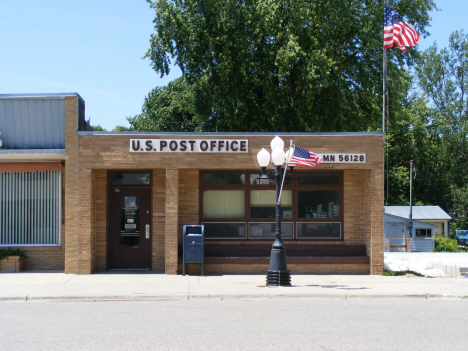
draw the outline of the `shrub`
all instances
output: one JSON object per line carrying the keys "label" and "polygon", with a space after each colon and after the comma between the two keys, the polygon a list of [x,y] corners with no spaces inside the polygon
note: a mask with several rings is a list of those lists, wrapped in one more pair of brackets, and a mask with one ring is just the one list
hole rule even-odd
{"label": "shrub", "polygon": [[7,248],[5,249],[0,249],[0,260],[10,256],[18,256],[21,258],[27,258],[26,252],[22,250],[18,249],[13,249]]}
{"label": "shrub", "polygon": [[457,240],[451,238],[438,235],[435,235],[435,247],[433,251],[436,252],[459,252],[462,251],[458,249],[458,247]]}

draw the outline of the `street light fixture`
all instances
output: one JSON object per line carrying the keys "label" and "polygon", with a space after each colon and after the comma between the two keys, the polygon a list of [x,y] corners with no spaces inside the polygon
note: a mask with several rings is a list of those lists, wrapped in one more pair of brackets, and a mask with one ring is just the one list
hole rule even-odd
{"label": "street light fixture", "polygon": [[[266,286],[291,286],[291,281],[290,272],[287,268],[286,257],[286,252],[281,239],[281,205],[279,199],[283,177],[285,173],[292,174],[295,168],[290,165],[289,170],[281,167],[285,162],[288,164],[293,154],[293,148],[290,148],[285,154],[284,149],[284,143],[282,139],[277,136],[270,143],[272,151],[270,158],[270,153],[264,148],[259,151],[257,155],[257,159],[263,175],[274,174],[276,182],[276,223],[275,240],[272,246],[270,260],[269,268],[267,272],[266,281]],[[266,170],[271,160],[276,166],[269,171]]]}

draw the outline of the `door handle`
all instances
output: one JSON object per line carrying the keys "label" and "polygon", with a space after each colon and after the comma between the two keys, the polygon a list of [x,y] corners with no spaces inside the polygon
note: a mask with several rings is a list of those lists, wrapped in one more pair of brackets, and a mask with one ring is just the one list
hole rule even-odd
{"label": "door handle", "polygon": [[148,224],[146,224],[146,229],[145,227],[146,231],[146,239],[149,239],[150,237],[150,225]]}

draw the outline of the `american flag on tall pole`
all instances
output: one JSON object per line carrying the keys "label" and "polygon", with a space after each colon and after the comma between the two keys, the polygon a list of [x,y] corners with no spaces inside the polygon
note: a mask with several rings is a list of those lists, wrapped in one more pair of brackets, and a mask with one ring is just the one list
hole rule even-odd
{"label": "american flag on tall pole", "polygon": [[406,47],[411,46],[416,46],[419,41],[419,34],[412,25],[404,22],[398,12],[397,12],[385,4],[384,5],[384,48],[390,48],[393,46],[394,42],[398,48],[403,51],[409,51]]}
{"label": "american flag on tall pole", "polygon": [[296,166],[294,165],[309,167],[313,168],[320,164],[323,160],[323,158],[318,156],[313,152],[303,148],[294,145],[294,152],[290,162],[287,164],[290,166]]}

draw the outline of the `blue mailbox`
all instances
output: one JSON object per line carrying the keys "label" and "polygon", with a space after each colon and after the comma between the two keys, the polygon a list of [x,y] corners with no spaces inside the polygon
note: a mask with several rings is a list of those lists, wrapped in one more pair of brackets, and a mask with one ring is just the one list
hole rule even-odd
{"label": "blue mailbox", "polygon": [[201,263],[201,275],[204,276],[204,225],[184,225],[183,234],[183,275],[187,274],[186,273],[186,263]]}

